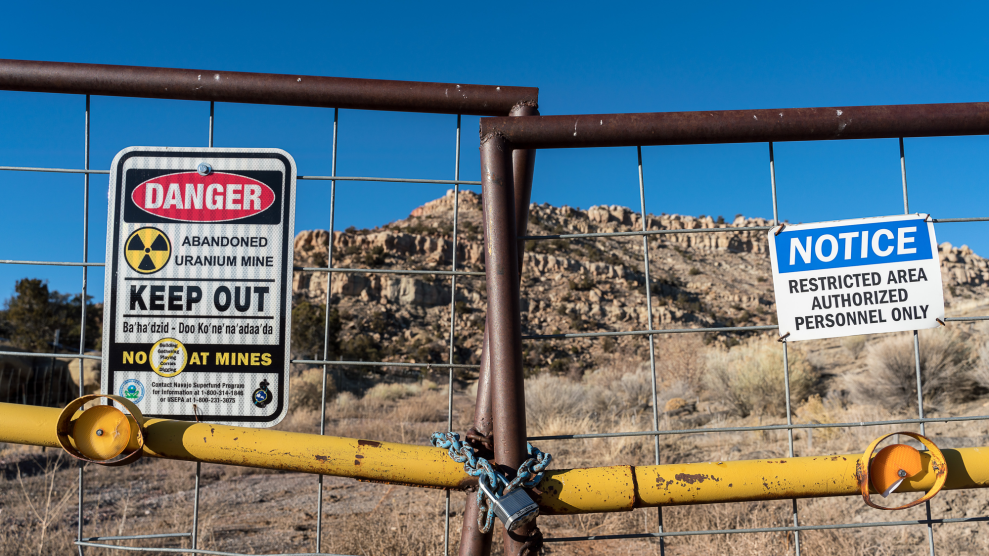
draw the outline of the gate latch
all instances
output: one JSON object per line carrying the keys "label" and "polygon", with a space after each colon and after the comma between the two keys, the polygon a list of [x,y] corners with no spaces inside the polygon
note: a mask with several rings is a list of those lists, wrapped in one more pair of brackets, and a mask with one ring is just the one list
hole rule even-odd
{"label": "gate latch", "polygon": [[[898,432],[885,435],[872,442],[856,466],[856,475],[863,498],[866,504],[873,508],[887,510],[898,510],[908,508],[929,500],[941,490],[947,479],[947,466],[943,454],[932,441],[921,435],[910,432]],[[885,498],[900,488],[904,482],[913,478],[921,478],[926,470],[922,462],[925,458],[918,450],[906,444],[896,444],[885,447],[873,457],[873,453],[881,442],[893,435],[905,435],[920,441],[928,450],[926,456],[929,461],[927,471],[933,473],[935,479],[933,485],[923,497],[910,503],[897,507],[888,507],[880,506],[872,502],[870,496],[870,486]]]}

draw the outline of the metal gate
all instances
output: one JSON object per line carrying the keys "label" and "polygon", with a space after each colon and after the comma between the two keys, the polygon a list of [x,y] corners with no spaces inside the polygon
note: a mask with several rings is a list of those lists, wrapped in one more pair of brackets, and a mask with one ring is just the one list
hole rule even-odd
{"label": "metal gate", "polygon": [[[500,355],[490,366],[491,382],[480,384],[491,389],[493,429],[483,429],[484,419],[475,422],[480,431],[494,435],[495,459],[512,467],[525,460],[525,441],[633,436],[653,436],[655,464],[661,464],[660,436],[786,430],[789,444],[786,457],[793,458],[793,430],[802,429],[865,427],[894,424],[916,426],[923,435],[928,422],[987,421],[988,415],[925,418],[921,385],[920,345],[916,330],[913,335],[914,355],[918,395],[916,419],[834,424],[793,424],[792,419],[787,342],[780,338],[784,372],[786,425],[676,430],[660,430],[654,337],[661,334],[683,334],[713,332],[746,332],[778,330],[777,326],[665,329],[654,329],[648,239],[666,234],[690,233],[711,234],[745,231],[767,231],[779,224],[773,142],[792,141],[899,138],[904,213],[910,212],[903,138],[989,134],[989,103],[960,104],[842,107],[705,112],[544,116],[513,119],[484,117],[481,124],[481,158],[485,208],[491,225],[488,247],[492,255],[487,262],[492,353]],[[653,431],[625,432],[526,437],[522,362],[522,341],[580,338],[602,338],[616,336],[643,336],[648,339],[652,385]],[[648,328],[639,331],[522,335],[519,314],[520,241],[642,236]],[[773,212],[773,226],[661,230],[647,228],[642,146],[768,142],[769,180]],[[635,232],[571,234],[532,236],[524,234],[529,191],[524,184],[513,184],[510,153],[534,148],[637,147],[638,156],[638,182],[642,230]],[[935,555],[934,524],[987,521],[989,517],[935,519],[926,501],[927,519],[920,520],[800,526],[796,498],[792,502],[792,526],[709,531],[671,531],[664,529],[661,506],[655,531],[640,534],[544,539],[546,543],[598,540],[613,538],[658,538],[663,552],[663,539],[678,536],[772,532],[792,533],[796,554],[800,554],[799,531],[811,530],[912,525],[925,526],[930,554]],[[933,219],[938,224],[989,221],[989,216]],[[512,554],[523,548],[519,538],[506,535],[504,539]],[[989,316],[944,319],[949,322],[989,320]],[[518,242],[508,233],[518,227]],[[519,195],[524,195],[525,204],[518,204]],[[470,533],[465,525],[464,544]]]}
{"label": "metal gate", "polygon": [[[0,90],[71,94],[84,96],[85,125],[82,134],[82,168],[55,168],[0,165],[0,171],[69,173],[82,175],[82,245],[80,261],[42,261],[1,259],[0,264],[79,267],[82,275],[81,296],[86,300],[89,267],[103,268],[104,262],[91,262],[88,249],[89,225],[90,175],[109,174],[109,170],[90,168],[90,97],[99,95],[200,101],[209,103],[209,120],[202,122],[204,143],[213,148],[214,126],[214,106],[217,102],[319,107],[333,110],[332,149],[332,170],[329,176],[310,175],[302,168],[298,179],[330,183],[328,258],[326,267],[298,267],[294,270],[326,276],[326,316],[323,339],[329,337],[332,275],[351,273],[450,277],[449,359],[443,363],[328,360],[328,342],[324,341],[323,360],[298,359],[291,362],[322,366],[324,391],[329,367],[369,368],[448,369],[447,427],[452,427],[454,369],[478,370],[479,366],[455,362],[457,277],[478,279],[483,273],[458,270],[457,252],[459,197],[461,184],[479,186],[481,182],[461,180],[461,115],[537,115],[538,88],[396,81],[159,68],[0,60]],[[415,270],[334,267],[333,238],[337,183],[395,183],[452,186],[454,191],[454,222],[452,234],[452,263],[449,269]],[[413,112],[457,115],[456,127],[450,131],[453,157],[450,179],[337,176],[338,117],[341,109]],[[84,470],[78,467],[78,547],[84,546],[143,550],[139,547],[112,545],[114,541],[171,538],[190,538],[190,549],[165,549],[171,551],[211,554],[221,553],[198,548],[201,463],[197,463],[192,511],[193,524],[190,532],[151,535],[87,536],[84,530]],[[46,383],[18,389],[6,402],[39,404],[66,402],[44,396]],[[323,475],[317,477],[316,528],[316,553],[322,549]],[[12,351],[0,351],[0,356],[32,358],[45,362],[67,354]],[[78,352],[81,374],[85,372],[82,360],[100,360],[99,356],[85,354],[85,330],[84,326]],[[449,546],[450,492],[446,490],[444,547]],[[320,418],[320,435],[325,432],[326,406],[324,394]],[[83,396],[85,380],[80,376],[78,396]],[[81,322],[86,323],[86,302],[81,309]],[[519,160],[523,166],[528,164],[531,181],[531,161]]]}

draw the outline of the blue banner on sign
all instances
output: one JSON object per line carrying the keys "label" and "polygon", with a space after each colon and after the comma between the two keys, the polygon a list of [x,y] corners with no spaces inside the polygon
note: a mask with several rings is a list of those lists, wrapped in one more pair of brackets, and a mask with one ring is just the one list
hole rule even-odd
{"label": "blue banner on sign", "polygon": [[785,229],[778,235],[774,236],[778,272],[783,273],[921,260],[933,258],[928,226],[923,218],[810,229]]}

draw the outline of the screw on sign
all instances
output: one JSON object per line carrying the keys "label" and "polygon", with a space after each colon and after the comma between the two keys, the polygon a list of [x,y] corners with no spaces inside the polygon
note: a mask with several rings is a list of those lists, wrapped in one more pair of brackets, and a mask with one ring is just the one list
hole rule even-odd
{"label": "screw on sign", "polygon": [[131,148],[118,153],[112,165],[108,223],[105,305],[103,391],[117,392],[148,416],[195,420],[209,422],[264,427],[276,425],[287,413],[295,188],[296,172],[292,157],[277,149]]}

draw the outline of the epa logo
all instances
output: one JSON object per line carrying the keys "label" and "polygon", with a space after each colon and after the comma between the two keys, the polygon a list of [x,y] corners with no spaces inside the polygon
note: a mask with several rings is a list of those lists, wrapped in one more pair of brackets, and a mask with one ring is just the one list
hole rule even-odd
{"label": "epa logo", "polygon": [[122,397],[136,404],[143,400],[145,393],[145,388],[142,382],[136,379],[127,379],[121,386],[119,392]]}

